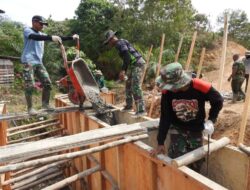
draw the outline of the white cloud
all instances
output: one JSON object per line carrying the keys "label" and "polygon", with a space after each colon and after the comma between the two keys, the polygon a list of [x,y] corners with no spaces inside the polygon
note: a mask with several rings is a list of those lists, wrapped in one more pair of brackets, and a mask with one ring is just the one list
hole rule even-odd
{"label": "white cloud", "polygon": [[60,21],[60,20],[64,20],[66,18],[73,18],[75,15],[75,11],[77,8],[80,2],[80,0],[44,0],[40,1],[34,0],[1,0],[0,9],[4,10],[6,15],[12,19],[14,21],[18,21],[28,25],[30,25],[32,16],[36,15],[40,15],[46,18],[47,18],[51,15],[53,20]]}

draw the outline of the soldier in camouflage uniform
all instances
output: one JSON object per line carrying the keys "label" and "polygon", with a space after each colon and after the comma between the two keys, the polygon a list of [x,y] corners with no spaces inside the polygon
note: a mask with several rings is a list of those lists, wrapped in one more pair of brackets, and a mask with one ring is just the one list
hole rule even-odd
{"label": "soldier in camouflage uniform", "polygon": [[[171,63],[162,68],[160,73],[161,75],[157,78],[156,83],[161,90],[162,88],[161,107],[161,112],[159,128],[157,139],[158,143],[158,147],[150,152],[153,157],[157,154],[165,152],[164,142],[168,133],[170,134],[170,143],[168,153],[169,157],[174,158],[181,156],[186,153],[203,146],[203,140],[202,135],[212,135],[214,128],[213,126],[223,105],[223,99],[219,92],[214,89],[211,84],[197,78],[193,78],[183,71],[181,63]],[[201,165],[203,161],[199,161],[191,164],[191,168],[199,172]],[[205,121],[206,116],[205,107],[205,101],[209,101],[211,107],[209,111],[208,119]]]}
{"label": "soldier in camouflage uniform", "polygon": [[245,67],[244,63],[240,60],[239,59],[239,54],[235,54],[234,56],[233,54],[233,60],[234,62],[232,68],[232,73],[228,79],[229,83],[231,80],[231,85],[233,93],[233,98],[232,102],[235,103],[237,101],[239,101],[245,99],[245,94],[242,90],[241,88],[245,78]]}
{"label": "soldier in camouflage uniform", "polygon": [[23,66],[23,75],[25,83],[25,96],[27,103],[28,114],[34,115],[38,112],[33,108],[32,101],[32,95],[34,90],[35,82],[34,76],[36,76],[42,84],[43,89],[42,94],[42,108],[48,110],[54,110],[49,104],[50,94],[52,84],[47,71],[43,64],[44,45],[44,41],[52,41],[58,43],[60,43],[65,40],[71,40],[80,38],[77,34],[69,37],[50,36],[45,34],[41,32],[44,25],[49,25],[42,16],[36,15],[32,19],[32,28],[28,27],[24,28],[24,47],[21,59]]}
{"label": "soldier in camouflage uniform", "polygon": [[126,92],[126,104],[123,110],[131,110],[133,106],[133,99],[134,99],[136,107],[136,116],[141,116],[146,114],[145,109],[145,107],[143,97],[143,93],[140,85],[142,76],[144,69],[145,62],[141,55],[127,40],[123,39],[119,39],[116,37],[116,33],[111,30],[110,30],[106,32],[104,44],[108,44],[112,47],[114,47],[115,46],[118,51],[120,56],[123,60],[122,70],[119,75],[120,80],[125,80],[127,75],[126,86],[125,88]]}

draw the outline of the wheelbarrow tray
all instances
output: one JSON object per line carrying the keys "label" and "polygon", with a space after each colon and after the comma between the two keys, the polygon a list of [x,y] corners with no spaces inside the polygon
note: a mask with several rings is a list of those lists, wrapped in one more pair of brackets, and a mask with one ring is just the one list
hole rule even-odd
{"label": "wheelbarrow tray", "polygon": [[68,74],[72,82],[72,84],[75,89],[79,94],[79,95],[84,96],[88,99],[89,98],[88,95],[89,90],[90,90],[95,93],[99,94],[100,92],[98,85],[95,80],[90,70],[87,65],[83,59],[80,58],[73,61],[72,62],[71,68],[68,70]]}

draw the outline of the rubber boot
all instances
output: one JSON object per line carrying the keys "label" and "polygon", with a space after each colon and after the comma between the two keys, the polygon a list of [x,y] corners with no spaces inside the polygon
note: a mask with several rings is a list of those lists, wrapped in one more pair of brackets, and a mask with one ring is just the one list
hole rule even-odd
{"label": "rubber boot", "polygon": [[140,101],[135,102],[136,107],[136,111],[135,116],[137,117],[141,116],[145,116],[146,114],[144,102],[143,100],[138,100]]}
{"label": "rubber boot", "polygon": [[26,95],[25,93],[25,96],[27,104],[27,108],[28,112],[30,115],[35,115],[39,113],[33,108],[32,107],[32,95]]}
{"label": "rubber boot", "polygon": [[53,111],[55,108],[49,105],[50,95],[50,89],[46,88],[44,88],[42,94],[42,109],[44,109],[49,111]]}

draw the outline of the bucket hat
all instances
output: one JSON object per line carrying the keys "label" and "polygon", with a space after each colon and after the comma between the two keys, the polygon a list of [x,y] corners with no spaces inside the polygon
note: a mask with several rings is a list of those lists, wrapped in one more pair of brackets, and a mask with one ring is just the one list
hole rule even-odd
{"label": "bucket hat", "polygon": [[103,43],[103,44],[107,45],[105,44],[109,44],[108,43],[111,39],[112,38],[116,35],[117,31],[113,32],[115,31],[109,30],[105,32],[105,39]]}
{"label": "bucket hat", "polygon": [[177,90],[185,86],[191,82],[192,78],[189,74],[184,71],[181,64],[176,62],[172,63],[171,63],[163,67],[160,72],[160,76],[156,78],[156,85],[163,90]]}

